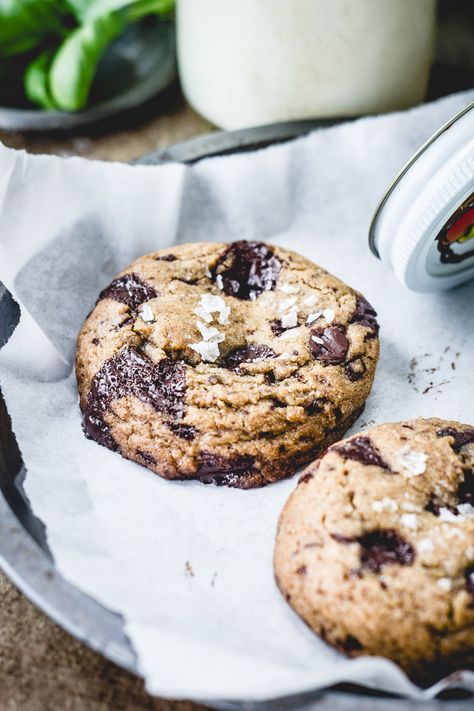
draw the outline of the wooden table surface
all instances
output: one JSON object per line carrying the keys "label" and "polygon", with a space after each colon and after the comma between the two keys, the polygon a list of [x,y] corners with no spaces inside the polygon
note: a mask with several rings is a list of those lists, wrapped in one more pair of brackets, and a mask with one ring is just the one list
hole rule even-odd
{"label": "wooden table surface", "polygon": [[[0,571],[0,711],[198,711],[199,706],[186,702],[170,702],[152,698],[145,692],[141,681],[83,646],[58,627],[23,597]],[[0,132],[0,139],[5,145],[38,153],[53,153],[61,155],[77,155],[104,160],[127,161],[157,149],[211,130],[211,126],[186,105],[178,89],[174,88],[167,93],[158,113],[126,129],[113,131],[85,132],[75,135],[31,135]]]}

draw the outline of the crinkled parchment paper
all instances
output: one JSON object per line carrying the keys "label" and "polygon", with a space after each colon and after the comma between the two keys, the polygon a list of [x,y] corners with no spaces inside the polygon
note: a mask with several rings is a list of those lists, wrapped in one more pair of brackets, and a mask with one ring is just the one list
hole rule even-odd
{"label": "crinkled parchment paper", "polygon": [[[0,356],[0,381],[27,469],[26,489],[34,511],[46,523],[48,543],[62,575],[123,617],[149,690],[160,695],[212,700],[267,699],[348,680],[417,697],[437,692],[417,689],[394,664],[378,658],[345,659],[313,635],[280,597],[273,580],[272,549],[277,517],[297,478],[258,490],[242,491],[190,483],[169,483],[83,437],[72,365],[76,333],[99,292],[119,270],[138,255],[172,244],[196,240],[264,239],[301,252],[363,292],[380,313],[382,349],[374,390],[355,429],[377,422],[435,415],[473,423],[474,281],[450,293],[421,295],[408,292],[367,249],[367,234],[370,217],[387,183],[410,155],[435,129],[472,99],[472,93],[452,97],[408,112],[353,122],[254,153],[206,160],[191,167],[172,165],[152,167],[96,163],[74,158],[34,157],[0,147],[0,277],[23,307],[21,323]],[[474,674],[464,673],[462,683],[474,689]]]}

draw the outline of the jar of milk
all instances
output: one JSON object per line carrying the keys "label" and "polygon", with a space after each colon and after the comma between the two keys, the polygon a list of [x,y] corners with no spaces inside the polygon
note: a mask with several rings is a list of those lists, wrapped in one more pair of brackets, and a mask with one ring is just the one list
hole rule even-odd
{"label": "jar of milk", "polygon": [[216,125],[228,129],[301,118],[357,115],[402,109],[420,102],[425,95],[433,51],[436,20],[436,0],[178,0],[177,11],[179,70],[184,93],[195,109]]}

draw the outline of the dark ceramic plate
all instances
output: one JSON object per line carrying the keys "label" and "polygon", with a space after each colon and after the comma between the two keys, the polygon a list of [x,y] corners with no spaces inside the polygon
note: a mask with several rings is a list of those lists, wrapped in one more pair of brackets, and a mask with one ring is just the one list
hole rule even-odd
{"label": "dark ceramic plate", "polygon": [[67,113],[56,111],[46,111],[34,108],[0,107],[0,129],[11,131],[38,131],[73,130],[101,123],[119,115],[127,114],[149,102],[171,84],[176,78],[175,35],[174,24],[151,19],[143,21],[130,27],[121,38],[111,45],[100,64],[97,76],[91,93],[91,107],[83,112],[75,113]]}
{"label": "dark ceramic plate", "polygon": [[[90,647],[129,671],[138,674],[135,654],[124,632],[122,619],[65,581],[58,572],[46,545],[43,526],[31,510],[22,487],[25,472],[4,401],[0,392],[0,565],[13,582],[37,606],[67,631]],[[335,688],[263,704],[231,703],[209,704],[222,709],[270,709],[274,711],[287,711],[294,709],[321,711],[333,711],[340,708],[346,711],[408,711],[414,708],[426,711],[473,711],[473,696],[461,691],[449,693],[449,701],[439,699],[416,702],[383,694],[375,694],[354,686],[341,685]],[[338,122],[336,120],[287,123],[227,133],[216,133],[177,145],[144,158],[139,162],[151,164],[173,161],[189,163],[208,157],[252,150],[303,135],[312,129]],[[20,316],[19,308],[7,291],[0,284],[0,348],[4,345],[16,327]]]}

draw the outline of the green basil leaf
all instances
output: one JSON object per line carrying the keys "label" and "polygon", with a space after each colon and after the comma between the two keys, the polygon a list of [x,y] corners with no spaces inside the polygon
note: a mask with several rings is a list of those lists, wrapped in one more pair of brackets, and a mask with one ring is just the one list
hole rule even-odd
{"label": "green basil leaf", "polygon": [[47,36],[53,34],[63,34],[64,30],[62,18],[69,13],[69,9],[63,0],[0,0],[0,56],[10,56],[33,49]]}
{"label": "green basil leaf", "polygon": [[24,87],[27,97],[34,103],[46,109],[55,109],[56,107],[52,99],[49,88],[49,73],[54,53],[53,51],[49,50],[42,53],[29,64],[24,75]]}
{"label": "green basil leaf", "polygon": [[52,99],[59,109],[67,111],[77,111],[86,107],[90,91],[99,61],[108,45],[121,34],[126,25],[125,18],[119,13],[113,13],[93,20],[75,30],[68,36],[55,55],[51,67],[49,84]]}

